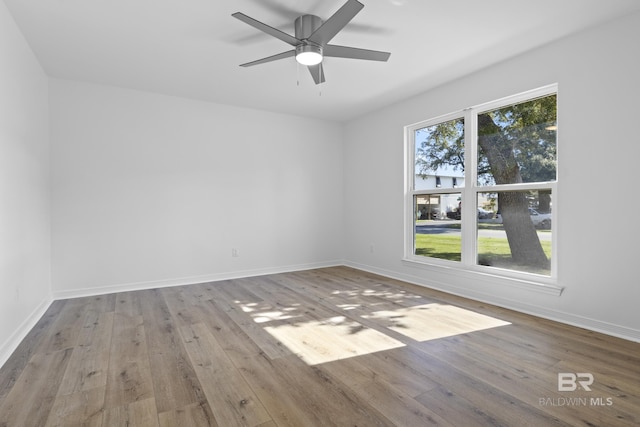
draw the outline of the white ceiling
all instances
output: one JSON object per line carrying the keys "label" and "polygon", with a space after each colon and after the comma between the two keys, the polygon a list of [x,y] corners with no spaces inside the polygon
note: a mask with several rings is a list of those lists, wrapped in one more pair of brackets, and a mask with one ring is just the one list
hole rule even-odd
{"label": "white ceiling", "polygon": [[288,50],[290,46],[233,18],[230,14],[239,11],[292,35],[295,16],[308,13],[327,19],[347,0],[4,0],[46,72],[53,77],[92,82],[235,105],[334,120],[345,121],[580,30],[640,9],[639,0],[360,0],[366,6],[331,42],[335,44],[392,52],[388,63],[326,58],[324,64],[327,83],[315,86],[309,73],[292,58],[248,68],[240,68],[239,64]]}

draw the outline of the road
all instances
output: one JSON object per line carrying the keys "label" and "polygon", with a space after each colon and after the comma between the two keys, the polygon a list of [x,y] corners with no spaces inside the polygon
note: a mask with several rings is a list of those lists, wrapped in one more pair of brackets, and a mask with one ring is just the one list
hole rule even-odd
{"label": "road", "polygon": [[[441,221],[426,221],[423,223],[416,225],[416,234],[460,234],[460,228],[450,228],[451,225],[460,224],[460,221],[452,220],[445,220]],[[478,233],[480,237],[505,238],[506,240],[506,234],[504,230],[496,229],[480,229]],[[541,241],[551,241],[552,237],[552,232],[549,230],[538,230],[537,234]]]}

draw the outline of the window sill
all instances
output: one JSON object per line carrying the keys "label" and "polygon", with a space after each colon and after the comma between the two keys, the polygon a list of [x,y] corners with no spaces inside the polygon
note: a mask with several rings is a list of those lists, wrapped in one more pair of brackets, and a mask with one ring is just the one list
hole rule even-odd
{"label": "window sill", "polygon": [[523,289],[555,296],[560,296],[565,288],[550,281],[553,279],[541,277],[539,281],[535,275],[530,279],[526,278],[513,277],[506,275],[497,274],[479,269],[467,268],[451,265],[441,264],[424,260],[420,260],[409,258],[405,258],[401,260],[405,265],[431,271],[445,272],[454,278],[464,280],[480,280],[485,282]]}

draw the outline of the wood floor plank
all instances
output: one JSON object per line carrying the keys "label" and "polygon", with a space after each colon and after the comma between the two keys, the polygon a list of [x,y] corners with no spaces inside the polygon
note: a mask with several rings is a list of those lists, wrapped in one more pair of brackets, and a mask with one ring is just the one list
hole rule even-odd
{"label": "wood floor plank", "polygon": [[[281,364],[273,364],[272,358],[265,354],[260,348],[225,312],[226,304],[213,300],[208,300],[201,309],[201,317],[209,330],[215,337],[236,368],[240,371],[251,388],[274,420],[276,426],[306,426],[323,425],[317,417],[317,413],[321,412],[321,405],[312,401],[316,398],[303,387],[303,373],[286,364],[287,369]],[[291,382],[283,381],[283,377],[288,378]],[[309,412],[309,407],[318,409]],[[295,362],[299,362],[298,358],[294,357]],[[268,421],[265,426],[271,425]],[[286,361],[291,360],[285,356]]]}
{"label": "wood floor plank", "polygon": [[154,398],[147,398],[149,399],[137,400],[125,405],[109,408],[104,411],[102,427],[117,427],[121,426],[134,427],[155,427],[159,426],[157,411]]}
{"label": "wood floor plank", "polygon": [[271,360],[264,352],[256,356],[234,359],[234,363],[242,372],[246,380],[264,404],[278,426],[335,426],[352,425],[375,426],[389,426],[394,425],[376,409],[350,390],[343,388],[323,371],[318,368],[306,364],[294,355]]}
{"label": "wood floor plank", "polygon": [[440,385],[422,394],[417,398],[424,406],[443,416],[454,426],[507,426],[505,424],[492,415],[484,408],[475,405],[466,399],[460,396],[455,394],[444,387]]}
{"label": "wood floor plank", "polygon": [[46,427],[61,427],[72,426],[101,427],[103,422],[103,410],[105,391],[105,387],[97,387],[97,388],[75,392],[71,394],[58,394],[47,420]]}
{"label": "wood floor plank", "polygon": [[500,328],[495,328],[478,331],[458,338],[463,339],[470,345],[475,345],[482,347],[495,349],[503,354],[508,353],[514,361],[536,366],[542,369],[550,369],[562,360],[556,355],[549,354],[546,350],[548,345],[539,340],[533,340],[526,336],[526,327],[518,323],[511,323],[513,324]]}
{"label": "wood floor plank", "polygon": [[392,286],[393,280],[371,275],[366,273],[354,275],[352,269],[337,267],[329,271],[325,269],[294,272],[276,277],[281,278],[283,286],[289,286],[293,289],[302,288],[307,292],[316,296],[318,300],[331,301],[341,304],[347,303],[359,307],[376,307],[381,306],[387,309],[393,309],[401,307],[410,307],[437,302],[430,295],[426,295],[417,288],[409,286]]}
{"label": "wood floor plank", "polygon": [[[442,340],[437,348],[432,348],[426,343],[419,346],[425,351],[459,367],[468,375],[478,379],[499,389],[518,399],[536,405],[542,398],[557,397],[557,377],[558,369],[551,369],[547,367],[540,367],[515,357],[508,365],[503,362],[509,358],[509,354],[500,348],[496,348],[489,352],[485,346],[474,344],[474,340],[455,337],[446,340]],[[587,419],[600,422],[599,415],[600,410],[589,407],[581,407],[569,406],[558,411],[553,407],[537,405],[540,409],[571,424],[582,423]],[[619,402],[617,409],[622,416],[617,421],[623,425],[625,419],[635,422],[631,416],[623,412],[624,402]],[[599,391],[606,392],[602,387]],[[593,391],[598,391],[595,385]]]}
{"label": "wood floor plank", "polygon": [[0,426],[38,426],[45,425],[53,404],[64,373],[67,367],[72,351],[71,347],[48,353],[35,353],[6,397],[0,404]]}
{"label": "wood floor plank", "polygon": [[138,292],[122,292],[117,294],[116,293],[115,303],[115,307],[114,309],[115,313],[126,315],[130,317],[140,316],[142,315],[141,300],[141,294]]}
{"label": "wood floor plank", "polygon": [[[313,422],[313,418],[307,413],[305,400],[309,400],[304,395],[300,394],[297,386],[291,387],[283,382],[277,369],[271,369],[272,365],[271,358],[266,355],[225,312],[226,304],[206,299],[203,304],[195,306],[208,330],[217,340],[234,365],[243,375],[246,381],[274,420],[278,426],[287,426],[318,425],[317,421]],[[268,421],[265,426],[269,425]]]}
{"label": "wood floor plank", "polygon": [[30,331],[0,370],[0,404],[14,386],[19,376],[24,369],[42,341],[47,339],[53,324],[65,306],[66,300],[55,300],[50,306],[42,317]]}
{"label": "wood floor plank", "polygon": [[[491,384],[469,375],[459,369],[459,367],[428,355],[421,351],[414,348],[407,347],[387,353],[385,357],[399,358],[403,360],[409,359],[414,364],[426,375],[446,389],[454,396],[459,396],[469,402],[473,408],[486,412],[496,419],[500,425],[511,426],[570,426],[534,406],[537,402],[524,402],[497,388]],[[450,419],[454,416],[448,412],[454,409],[447,406],[439,415],[446,419]],[[426,405],[428,401],[419,396],[415,398]],[[427,396],[431,392],[426,392]]]}
{"label": "wood floor plank", "polygon": [[[556,363],[548,364],[544,354],[530,350],[528,354],[518,352],[518,346],[504,342],[494,347],[491,352],[487,352],[487,336],[483,335],[477,339],[473,337],[454,337],[442,341],[438,349],[432,349],[431,353],[440,352],[444,358],[449,358],[451,354],[462,355],[473,358],[493,367],[493,369],[498,369],[506,375],[520,378],[535,387],[538,393],[544,393],[548,396],[557,393],[557,372],[589,372],[595,375],[596,380],[592,386],[593,390],[601,396],[615,397],[617,409],[626,412],[625,418],[640,424],[640,418],[635,418],[631,409],[640,407],[640,398],[634,396],[634,389],[637,388],[638,378],[629,377],[629,371],[621,375],[617,370],[608,368],[607,363],[585,363],[583,359],[573,360],[569,363],[563,360],[553,359]],[[508,365],[504,363],[509,357],[513,357]],[[545,363],[538,363],[541,358]],[[519,334],[515,331],[513,335]]]}
{"label": "wood floor plank", "polygon": [[93,310],[86,313],[83,327],[78,338],[77,346],[73,350],[70,361],[57,394],[69,394],[101,387],[106,387],[112,334],[114,313],[110,312],[102,313]]}
{"label": "wood floor plank", "polygon": [[[635,351],[628,351],[629,343],[625,341],[623,346],[617,345],[622,340],[611,336],[608,345],[603,341],[602,334],[591,333],[598,339],[589,340],[585,334],[584,330],[580,328],[567,329],[568,326],[529,316],[518,323],[523,326],[517,334],[497,328],[494,335],[503,337],[504,342],[523,343],[530,348],[561,360],[569,356],[575,360],[579,359],[589,364],[605,364],[622,372],[633,371],[640,363],[640,354]],[[513,316],[520,317],[525,316],[516,312]],[[575,331],[575,335],[570,332]]]}
{"label": "wood floor plank", "polygon": [[382,381],[399,392],[413,398],[437,387],[440,385],[409,365],[396,359],[384,357],[384,351],[378,355],[374,353],[354,358],[340,360],[322,365],[322,368],[328,370],[349,387],[359,387],[374,381]]}
{"label": "wood floor plank", "polygon": [[[554,367],[554,372],[580,372],[585,371],[594,374],[594,382],[590,387],[592,392],[581,392],[571,393],[576,397],[585,397],[588,401],[589,411],[598,413],[602,412],[602,407],[592,405],[592,398],[599,402],[604,407],[608,407],[610,402],[611,408],[615,407],[617,422],[622,426],[640,426],[640,397],[637,392],[640,376],[621,375],[618,371],[608,371],[606,364],[585,369],[583,364],[568,363],[563,361]],[[546,412],[564,412],[556,407],[549,407]],[[598,414],[588,416],[589,420],[597,418]],[[557,377],[554,377],[554,384]],[[606,423],[606,418],[602,421]]]}
{"label": "wood floor plank", "polygon": [[47,353],[72,348],[76,345],[79,334],[83,324],[87,308],[91,302],[89,299],[81,298],[76,298],[67,301],[64,307],[51,326],[48,334],[37,347],[35,351],[41,353]]}
{"label": "wood floor plank", "polygon": [[225,351],[232,359],[236,357],[254,356],[262,353],[260,346],[249,337],[245,332],[228,314],[226,310],[228,306],[224,302],[220,302],[212,300],[207,300],[201,305],[194,306],[194,311],[209,330]]}
{"label": "wood floor plank", "polygon": [[[640,344],[569,326],[346,267],[327,268],[167,288],[87,297],[54,302],[0,371],[0,426],[132,425],[169,426],[334,426],[477,425],[504,426],[634,426],[640,423]],[[593,373],[592,391],[558,392],[558,373]]]}
{"label": "wood floor plank", "polygon": [[[279,363],[260,350],[256,343],[243,337],[249,338],[240,327],[228,317],[224,309],[226,305],[213,300],[207,301],[204,319],[208,320],[207,327],[219,342],[263,404],[278,426],[313,426],[338,425],[331,418],[341,419],[347,425],[350,416],[356,425],[358,419],[365,424],[357,425],[390,425],[389,421],[382,417],[377,419],[375,415],[376,411],[364,402],[359,406],[354,400],[359,401],[356,396],[345,398],[338,388],[322,379],[323,385],[315,384],[318,380],[317,370],[307,365],[295,356],[285,356]],[[347,402],[346,406],[353,405],[347,413],[356,414],[362,411],[367,415],[348,416],[345,420],[344,415],[338,416],[334,406],[344,404],[343,400]]]}
{"label": "wood floor plank", "polygon": [[219,425],[240,425],[257,426],[270,420],[270,416],[260,401],[214,337],[202,323],[184,327],[180,329],[189,357],[204,388],[204,392]]}
{"label": "wood floor plank", "polygon": [[244,291],[270,302],[269,304],[263,303],[253,306],[248,314],[279,342],[311,365],[352,357],[401,346],[403,343],[391,337],[385,332],[363,325],[360,318],[347,317],[339,309],[326,307],[320,304],[313,304],[312,300],[308,300],[300,293],[295,294],[288,289],[271,285],[269,279],[265,279],[259,287],[247,287]]}
{"label": "wood floor plank", "polygon": [[159,423],[159,427],[215,427],[219,426],[216,421],[212,411],[208,403],[199,404],[195,403],[185,407],[165,412],[158,413]]}
{"label": "wood floor plank", "polygon": [[110,349],[105,400],[105,409],[123,407],[130,403],[153,398],[154,394],[151,371],[142,316],[131,317],[121,314],[115,314],[112,338],[112,344]]}
{"label": "wood floor plank", "polygon": [[[280,323],[289,324],[295,324],[297,318],[303,317],[312,320],[320,321],[338,316],[343,316],[352,322],[357,322],[353,330],[369,328],[382,333],[394,340],[406,344],[414,340],[389,328],[391,323],[379,319],[369,320],[371,312],[366,306],[373,305],[380,310],[401,308],[392,301],[387,301],[377,296],[367,295],[363,296],[349,284],[349,289],[345,291],[322,289],[318,286],[310,286],[304,278],[285,275],[276,275],[272,278],[267,278],[262,282],[260,287],[255,287],[250,290],[258,295],[268,295],[267,300],[276,302],[280,310],[285,310],[286,312]],[[292,321],[286,320],[288,316],[294,317]],[[270,321],[269,326],[278,322]]]}
{"label": "wood floor plank", "polygon": [[100,295],[86,298],[87,302],[87,310],[91,310],[100,313],[105,313],[112,312],[115,310],[117,295],[112,293],[113,294]]}
{"label": "wood floor plank", "polygon": [[141,291],[141,308],[145,329],[145,334],[149,356],[150,367],[153,374],[153,382],[155,401],[159,412],[165,412],[192,404],[204,404],[206,400],[203,388],[189,359],[178,330],[177,320],[172,314],[161,291],[157,290]]}
{"label": "wood floor plank", "polygon": [[272,358],[284,357],[291,354],[291,351],[281,344],[276,340],[249,316],[245,313],[256,305],[263,302],[254,295],[248,293],[237,288],[232,281],[226,281],[214,287],[217,293],[216,303],[225,305],[224,311],[261,349],[265,353]]}
{"label": "wood floor plank", "polygon": [[190,301],[190,298],[184,287],[175,287],[173,288],[166,288],[159,291],[171,315],[172,319],[178,327],[193,325],[201,322],[200,318],[193,308],[195,304],[194,301]]}
{"label": "wood floor plank", "polygon": [[381,375],[365,366],[367,360],[376,358],[371,358],[361,361],[352,358],[345,360],[324,364],[320,369],[328,372],[334,380],[345,384],[365,401],[373,406],[396,425],[445,426],[455,426],[446,420],[418,402],[402,390],[394,386],[385,380],[385,374]]}
{"label": "wood floor plank", "polygon": [[514,398],[562,420],[571,425],[580,424],[588,418],[599,422],[595,425],[602,423],[596,410],[593,414],[591,408],[569,406],[560,411],[549,411],[547,406],[539,405],[540,399],[556,395],[557,389],[557,373],[540,371],[536,372],[531,369],[514,369],[499,362],[489,353],[477,353],[474,349],[461,345],[453,345],[445,352],[440,347],[436,352],[432,351],[426,346],[420,346],[421,350],[435,356],[449,364],[456,366],[458,370],[468,377],[473,378]]}

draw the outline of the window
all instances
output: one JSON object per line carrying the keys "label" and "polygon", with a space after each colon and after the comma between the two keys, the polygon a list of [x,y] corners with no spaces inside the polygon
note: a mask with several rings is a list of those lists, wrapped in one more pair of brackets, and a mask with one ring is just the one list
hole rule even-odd
{"label": "window", "polygon": [[423,263],[438,264],[494,273],[507,276],[529,278],[533,275],[555,279],[553,239],[555,209],[553,205],[557,182],[557,87],[553,85],[406,127],[408,188],[407,195],[406,259]]}

